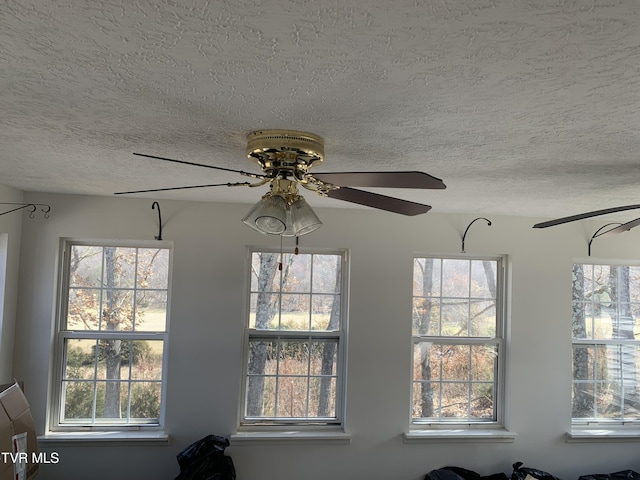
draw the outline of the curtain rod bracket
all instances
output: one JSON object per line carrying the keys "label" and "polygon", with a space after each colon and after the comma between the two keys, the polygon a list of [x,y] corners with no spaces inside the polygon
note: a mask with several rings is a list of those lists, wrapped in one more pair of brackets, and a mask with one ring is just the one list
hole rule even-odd
{"label": "curtain rod bracket", "polygon": [[591,256],[591,246],[594,239],[608,232],[600,233],[603,229],[604,229],[612,225],[622,225],[622,223],[618,222],[612,222],[614,223],[609,223],[601,227],[597,230],[595,232],[592,236],[588,243],[588,256]]}
{"label": "curtain rod bracket", "polygon": [[33,203],[20,203],[4,202],[0,202],[0,205],[9,205],[15,207],[0,213],[0,216],[27,208],[29,209],[29,218],[35,218],[35,214],[39,207],[42,213],[43,211],[43,218],[48,219],[50,216],[51,206],[47,204]]}
{"label": "curtain rod bracket", "polygon": [[158,214],[159,230],[158,235],[154,237],[157,240],[162,240],[162,221],[160,207],[158,202],[155,200],[152,204],[152,209],[155,209],[157,205]]}
{"label": "curtain rod bracket", "polygon": [[486,221],[488,226],[492,226],[492,222],[486,218],[482,217],[478,217],[469,223],[463,234],[462,239],[461,253],[466,253],[465,250],[465,239],[468,231],[472,224],[478,220],[484,220]]}

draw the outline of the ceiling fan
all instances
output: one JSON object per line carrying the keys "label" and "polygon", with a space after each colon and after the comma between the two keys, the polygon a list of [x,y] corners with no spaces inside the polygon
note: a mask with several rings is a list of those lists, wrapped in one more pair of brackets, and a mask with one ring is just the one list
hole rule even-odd
{"label": "ceiling fan", "polygon": [[314,134],[292,130],[258,130],[250,133],[247,138],[247,158],[257,163],[262,173],[256,173],[138,153],[134,155],[170,162],[236,173],[254,179],[254,182],[223,183],[140,190],[115,193],[119,195],[221,186],[234,187],[238,186],[257,187],[270,183],[270,189],[245,217],[243,222],[262,233],[289,236],[300,236],[316,229],[322,224],[298,192],[298,185],[321,196],[410,216],[426,213],[431,206],[354,188],[352,187],[373,187],[427,189],[446,189],[442,180],[421,171],[339,172],[311,173],[312,168],[324,161],[324,142],[322,138]]}
{"label": "ceiling fan", "polygon": [[[639,209],[640,205],[636,204],[598,210],[556,219],[535,224],[532,228],[546,228],[584,219],[635,209]],[[619,225],[594,236],[604,236],[622,233],[640,225],[640,218],[635,219]]]}

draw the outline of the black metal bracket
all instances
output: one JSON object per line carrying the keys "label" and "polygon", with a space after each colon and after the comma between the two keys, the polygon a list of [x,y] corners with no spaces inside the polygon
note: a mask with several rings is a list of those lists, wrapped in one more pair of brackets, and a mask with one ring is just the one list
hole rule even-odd
{"label": "black metal bracket", "polygon": [[27,208],[29,209],[29,218],[34,218],[39,206],[42,212],[45,219],[49,219],[49,213],[51,210],[51,206],[46,204],[32,203],[20,203],[0,202],[0,205],[9,205],[14,207],[4,212],[0,213],[0,216]]}
{"label": "black metal bracket", "polygon": [[602,230],[610,226],[615,225],[621,225],[623,224],[619,222],[615,222],[613,223],[609,223],[599,228],[592,236],[588,243],[588,256],[591,256],[591,246],[594,239],[598,237],[606,234],[609,230],[605,232],[600,233]]}
{"label": "black metal bracket", "polygon": [[465,239],[468,231],[472,224],[478,220],[484,220],[486,221],[488,226],[492,225],[491,221],[486,218],[482,217],[478,217],[469,223],[469,224],[466,228],[462,237],[462,241],[461,252],[466,254],[465,249]]}
{"label": "black metal bracket", "polygon": [[157,240],[162,240],[162,221],[160,207],[158,202],[154,201],[152,205],[152,209],[155,209],[157,206],[158,214],[159,230],[158,235],[154,237]]}

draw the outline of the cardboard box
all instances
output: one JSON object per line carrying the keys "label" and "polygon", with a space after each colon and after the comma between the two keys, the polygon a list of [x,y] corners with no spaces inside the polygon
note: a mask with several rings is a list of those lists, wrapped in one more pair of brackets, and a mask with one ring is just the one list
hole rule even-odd
{"label": "cardboard box", "polygon": [[13,453],[12,437],[23,432],[27,432],[27,471],[26,480],[30,480],[36,477],[38,469],[38,463],[34,461],[38,455],[38,448],[35,428],[29,404],[17,382],[8,386],[0,386],[0,480],[14,480],[14,464],[9,453]]}

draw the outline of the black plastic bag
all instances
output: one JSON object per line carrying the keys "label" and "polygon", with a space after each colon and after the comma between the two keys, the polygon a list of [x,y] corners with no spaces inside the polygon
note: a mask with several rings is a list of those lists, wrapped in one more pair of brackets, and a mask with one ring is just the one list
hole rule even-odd
{"label": "black plastic bag", "polygon": [[632,470],[624,470],[622,471],[616,472],[608,474],[596,474],[584,475],[580,476],[578,480],[640,480],[640,473],[636,472]]}
{"label": "black plastic bag", "polygon": [[190,445],[177,455],[177,460],[180,467],[180,474],[173,480],[236,480],[236,475],[235,468],[231,457],[224,455],[224,449],[230,445],[229,440],[224,437],[213,435],[209,435]]}
{"label": "black plastic bag", "polygon": [[511,480],[525,480],[528,474],[535,479],[540,480],[560,480],[559,478],[547,472],[540,470],[532,468],[526,467],[522,467],[523,463],[521,462],[517,462],[513,464],[513,472],[511,476]]}
{"label": "black plastic bag", "polygon": [[424,480],[508,480],[508,476],[503,473],[498,473],[486,476],[482,476],[476,472],[460,467],[452,466],[448,466],[439,469],[433,470],[426,474]]}

